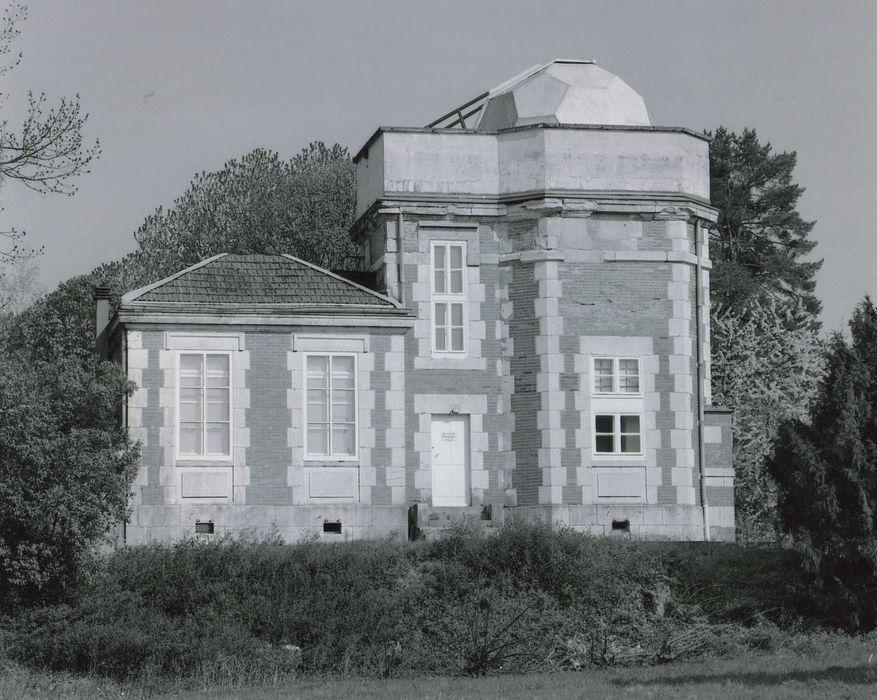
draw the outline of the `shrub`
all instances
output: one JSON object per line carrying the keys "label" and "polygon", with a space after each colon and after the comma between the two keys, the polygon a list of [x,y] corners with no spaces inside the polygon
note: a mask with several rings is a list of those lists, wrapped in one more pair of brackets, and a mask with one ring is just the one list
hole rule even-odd
{"label": "shrub", "polygon": [[[767,572],[776,569],[788,578],[790,558],[712,545],[638,543],[611,538],[597,539],[568,530],[513,521],[491,536],[458,527],[436,541],[409,543],[376,542],[283,544],[276,538],[191,539],[172,545],[157,544],[121,550],[98,561],[80,580],[70,604],[37,611],[19,617],[8,652],[26,664],[123,678],[166,679],[233,685],[248,682],[269,682],[294,674],[354,674],[381,677],[424,673],[473,674],[604,665],[651,663],[749,645],[732,622],[755,628],[769,623],[751,617],[765,586],[776,584]],[[771,644],[769,635],[751,632],[752,644]],[[737,583],[743,575],[753,582],[748,587]],[[781,602],[783,590],[772,594]]]}
{"label": "shrub", "polygon": [[116,422],[117,412],[130,386],[120,368],[107,362],[87,368],[68,358],[51,362],[25,360],[6,353],[0,361],[0,516],[0,605],[21,605],[60,599],[72,582],[81,557],[117,522],[126,518],[128,488],[136,470],[139,452]]}

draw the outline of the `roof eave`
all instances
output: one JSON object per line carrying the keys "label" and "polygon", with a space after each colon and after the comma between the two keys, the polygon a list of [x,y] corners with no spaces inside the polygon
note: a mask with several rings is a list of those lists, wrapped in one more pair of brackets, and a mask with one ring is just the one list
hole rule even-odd
{"label": "roof eave", "polygon": [[313,315],[331,315],[348,316],[352,314],[366,316],[396,316],[403,317],[414,316],[410,309],[400,306],[353,304],[327,304],[323,303],[311,304],[257,304],[225,303],[213,304],[186,302],[131,302],[120,306],[117,313],[121,319],[140,314],[166,314],[170,316],[182,314],[263,315],[288,315],[292,316]]}

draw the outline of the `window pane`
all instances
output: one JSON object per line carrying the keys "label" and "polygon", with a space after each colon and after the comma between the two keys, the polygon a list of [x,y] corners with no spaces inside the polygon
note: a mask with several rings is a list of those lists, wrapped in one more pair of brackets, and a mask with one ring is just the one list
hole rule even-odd
{"label": "window pane", "polygon": [[183,422],[180,426],[180,453],[186,455],[196,454],[201,454],[201,444],[202,428],[200,423],[192,424]]}
{"label": "window pane", "polygon": [[464,336],[462,328],[452,328],[451,334],[452,346],[452,351],[462,352],[464,349]]}
{"label": "window pane", "polygon": [[621,452],[626,453],[637,453],[641,452],[640,439],[640,435],[621,435]]}
{"label": "window pane", "polygon": [[324,402],[318,403],[313,403],[309,402],[307,406],[307,419],[308,423],[327,423],[329,419],[327,402]]}
{"label": "window pane", "polygon": [[433,249],[434,253],[433,262],[435,270],[444,270],[446,266],[445,259],[445,254],[446,250],[444,245],[436,245]]}
{"label": "window pane", "polygon": [[200,421],[202,417],[201,415],[202,401],[202,393],[201,389],[195,388],[180,388],[180,421]]}
{"label": "window pane", "polygon": [[614,452],[613,442],[614,440],[613,436],[609,435],[598,435],[595,440],[595,451],[598,453],[610,453]]}
{"label": "window pane", "polygon": [[229,357],[226,355],[208,355],[206,359],[207,361],[207,386],[212,387],[229,387]]}
{"label": "window pane", "polygon": [[354,378],[354,358],[350,356],[332,357],[332,388],[348,388],[352,389],[355,385]]}
{"label": "window pane", "polygon": [[619,378],[620,388],[620,392],[625,393],[639,393],[639,379],[638,375],[622,375]]}
{"label": "window pane", "polygon": [[328,370],[329,358],[325,356],[309,356],[307,362],[307,385],[308,389],[321,388],[328,388]]}
{"label": "window pane", "polygon": [[450,268],[453,270],[461,270],[463,265],[462,258],[462,245],[453,245],[448,248],[450,248]]}
{"label": "window pane", "polygon": [[229,421],[229,389],[208,389],[206,398],[207,400],[207,421]]}
{"label": "window pane", "polygon": [[610,415],[597,415],[595,418],[595,428],[597,433],[614,433],[614,416]]}
{"label": "window pane", "polygon": [[463,275],[462,270],[452,270],[450,273],[450,292],[454,294],[463,294]]}
{"label": "window pane", "polygon": [[435,246],[433,250],[434,287],[436,293],[446,293],[446,275],[445,246]]}
{"label": "window pane", "polygon": [[627,434],[640,434],[640,420],[639,416],[631,415],[620,416],[620,432]]}
{"label": "window pane", "polygon": [[208,423],[206,435],[206,453],[213,455],[225,455],[230,454],[229,428],[228,424],[214,424]]}
{"label": "window pane", "polygon": [[307,432],[307,438],[308,442],[307,449],[307,454],[312,455],[324,456],[328,455],[328,426],[309,426]]}
{"label": "window pane", "polygon": [[595,359],[594,361],[595,373],[602,375],[611,375],[613,371],[613,360],[609,359],[602,358],[600,359]]}
{"label": "window pane", "polygon": [[595,374],[594,381],[595,391],[601,393],[613,393],[613,361],[610,359],[594,359],[594,366]]}
{"label": "window pane", "polygon": [[349,456],[354,455],[355,430],[354,425],[348,424],[339,425],[335,424],[332,430],[332,450],[334,455]]}
{"label": "window pane", "polygon": [[446,331],[447,319],[447,305],[444,303],[434,303],[435,335],[435,346],[436,350],[443,351],[447,349],[447,335]]}
{"label": "window pane", "polygon": [[328,389],[309,389],[307,392],[307,403],[328,404]]}
{"label": "window pane", "polygon": [[182,354],[180,357],[180,387],[199,387],[203,385],[202,380],[202,361],[203,357],[201,355],[187,354]]}
{"label": "window pane", "polygon": [[445,272],[442,270],[434,270],[434,291],[437,293],[445,293]]}
{"label": "window pane", "polygon": [[639,386],[639,361],[635,359],[628,359],[624,360],[619,360],[619,375],[620,391],[624,393],[638,393],[640,389]]}
{"label": "window pane", "polygon": [[463,324],[463,304],[459,303],[454,303],[450,305],[451,309],[451,325],[461,327]]}
{"label": "window pane", "polygon": [[595,390],[599,393],[612,393],[613,389],[612,375],[607,376],[595,375]]}
{"label": "window pane", "polygon": [[354,392],[351,389],[342,391],[334,392],[333,398],[332,415],[332,420],[339,422],[355,422]]}
{"label": "window pane", "polygon": [[181,354],[180,359],[180,367],[183,371],[200,373],[202,365],[202,355],[198,354]]}

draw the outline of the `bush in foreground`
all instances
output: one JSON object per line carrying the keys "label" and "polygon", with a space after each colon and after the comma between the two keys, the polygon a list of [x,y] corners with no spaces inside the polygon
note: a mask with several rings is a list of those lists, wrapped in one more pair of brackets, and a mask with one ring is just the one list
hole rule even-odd
{"label": "bush in foreground", "polygon": [[81,558],[113,525],[126,517],[128,488],[136,472],[139,450],[118,425],[117,410],[131,388],[121,369],[110,362],[83,366],[69,358],[48,362],[5,352],[0,360],[0,545],[0,607],[35,604],[41,601],[62,599],[73,580]]}
{"label": "bush in foreground", "polygon": [[[224,685],[265,682],[297,674],[352,674],[381,677],[416,674],[471,674],[659,662],[730,647],[769,645],[783,616],[758,610],[759,582],[735,594],[741,599],[722,604],[737,586],[730,570],[740,564],[735,547],[702,547],[700,557],[688,546],[593,538],[562,529],[513,522],[490,536],[460,527],[437,541],[416,543],[362,542],[328,545],[312,541],[288,546],[271,539],[190,540],[174,545],[152,545],[120,551],[98,562],[89,576],[84,576],[70,605],[52,607],[18,618],[10,653],[24,663],[52,669],[98,674],[120,679],[166,679]],[[792,568],[786,559],[751,551],[748,578],[776,587],[765,571],[778,566]],[[743,621],[746,633],[728,633]],[[782,585],[772,595],[782,597]]]}

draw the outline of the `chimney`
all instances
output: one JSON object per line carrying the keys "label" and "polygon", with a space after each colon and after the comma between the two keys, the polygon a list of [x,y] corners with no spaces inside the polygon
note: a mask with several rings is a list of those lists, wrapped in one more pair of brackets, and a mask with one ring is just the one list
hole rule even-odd
{"label": "chimney", "polygon": [[107,334],[109,323],[109,317],[111,293],[109,288],[105,287],[96,287],[93,293],[93,297],[95,304],[95,348],[96,352],[101,359],[108,359],[108,339]]}

